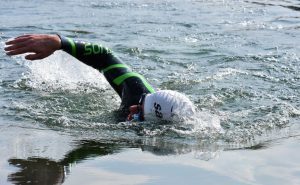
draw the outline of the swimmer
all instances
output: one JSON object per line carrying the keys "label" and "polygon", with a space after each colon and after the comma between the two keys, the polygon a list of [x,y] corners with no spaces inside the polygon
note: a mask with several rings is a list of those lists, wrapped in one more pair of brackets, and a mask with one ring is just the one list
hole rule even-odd
{"label": "swimmer", "polygon": [[121,99],[121,103],[120,108],[126,117],[127,115],[127,121],[161,120],[173,121],[175,117],[190,116],[195,113],[195,108],[192,102],[184,95],[178,92],[170,90],[165,90],[155,91],[154,89],[143,76],[135,72],[132,72],[128,66],[120,61],[111,50],[98,44],[77,41],[60,35],[34,34],[30,34],[17,37],[5,43],[7,45],[5,48],[6,54],[10,56],[22,54],[27,54],[24,59],[31,60],[37,60],[45,58],[49,56],[58,50],[63,50],[85,64],[90,66],[102,72],[109,83],[117,93]]}

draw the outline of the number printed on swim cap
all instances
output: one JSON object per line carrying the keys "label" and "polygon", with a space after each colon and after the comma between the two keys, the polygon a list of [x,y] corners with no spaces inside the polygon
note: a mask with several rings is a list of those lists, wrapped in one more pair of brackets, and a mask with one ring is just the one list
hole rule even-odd
{"label": "number printed on swim cap", "polygon": [[154,103],[155,113],[156,117],[161,118],[163,118],[163,114],[161,112],[161,108],[160,104],[157,104],[156,102]]}

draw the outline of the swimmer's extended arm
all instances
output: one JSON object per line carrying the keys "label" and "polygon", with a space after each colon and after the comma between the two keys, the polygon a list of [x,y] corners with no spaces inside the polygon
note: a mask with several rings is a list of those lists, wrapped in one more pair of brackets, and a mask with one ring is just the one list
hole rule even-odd
{"label": "swimmer's extended arm", "polygon": [[56,35],[32,34],[30,35],[25,35],[17,37],[5,43],[9,46],[5,48],[5,50],[9,56],[29,53],[24,57],[29,60],[36,60],[45,58],[49,56],[57,50],[61,49],[70,54],[84,63],[97,69],[101,70],[113,64],[117,64],[121,63],[117,58],[113,56],[112,51],[98,44],[87,43],[74,41],[72,39]]}

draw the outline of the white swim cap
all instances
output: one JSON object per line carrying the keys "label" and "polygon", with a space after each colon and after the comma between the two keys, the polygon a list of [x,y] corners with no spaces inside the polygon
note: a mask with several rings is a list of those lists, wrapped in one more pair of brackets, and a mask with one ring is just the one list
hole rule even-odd
{"label": "white swim cap", "polygon": [[173,120],[174,116],[176,115],[180,117],[190,116],[194,114],[195,112],[195,107],[191,101],[184,95],[178,92],[170,90],[162,90],[156,92],[152,94],[147,94],[144,101],[144,116],[145,120],[152,120],[156,118],[156,119],[165,120]]}

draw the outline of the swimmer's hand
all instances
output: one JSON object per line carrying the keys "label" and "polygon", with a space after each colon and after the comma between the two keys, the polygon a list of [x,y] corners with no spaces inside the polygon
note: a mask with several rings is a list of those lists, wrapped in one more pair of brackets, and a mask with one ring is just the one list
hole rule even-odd
{"label": "swimmer's hand", "polygon": [[10,56],[28,53],[30,53],[25,56],[25,59],[30,60],[36,60],[45,58],[49,56],[57,50],[61,49],[61,41],[58,35],[53,35],[35,34],[31,34],[29,35],[25,35],[17,37],[12,40],[6,42],[7,47],[3,48],[6,52],[6,54]]}

